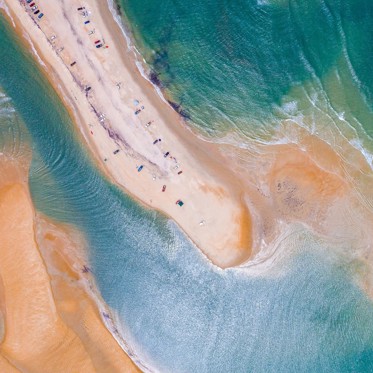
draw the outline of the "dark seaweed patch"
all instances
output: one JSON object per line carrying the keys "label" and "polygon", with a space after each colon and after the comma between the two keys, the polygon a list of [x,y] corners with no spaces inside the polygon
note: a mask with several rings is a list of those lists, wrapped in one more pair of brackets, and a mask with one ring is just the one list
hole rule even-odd
{"label": "dark seaweed patch", "polygon": [[122,13],[121,6],[118,0],[116,0],[115,3],[117,14],[121,16],[123,15]]}
{"label": "dark seaweed patch", "polygon": [[168,102],[175,111],[181,116],[185,119],[190,120],[191,118],[189,114],[186,110],[182,108],[181,104],[179,104],[175,102],[168,100],[167,100]]}
{"label": "dark seaweed patch", "polygon": [[156,51],[151,61],[151,65],[153,65],[156,70],[168,73],[170,69],[168,52],[164,49]]}
{"label": "dark seaweed patch", "polygon": [[159,78],[159,74],[154,71],[151,71],[149,75],[149,78],[152,83],[157,86],[161,88],[163,88],[163,86],[162,82]]}

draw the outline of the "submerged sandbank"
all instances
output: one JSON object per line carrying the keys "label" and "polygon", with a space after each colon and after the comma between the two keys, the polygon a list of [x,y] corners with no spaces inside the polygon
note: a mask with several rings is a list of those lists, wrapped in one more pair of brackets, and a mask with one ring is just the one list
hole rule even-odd
{"label": "submerged sandbank", "polygon": [[52,223],[41,217],[36,218],[29,193],[25,173],[28,160],[9,160],[3,155],[0,160],[0,237],[0,314],[2,329],[0,347],[0,368],[2,372],[32,371],[37,372],[136,372],[140,371],[125,353],[104,325],[96,305],[86,292],[85,285],[90,274],[83,270],[82,240],[78,234]]}

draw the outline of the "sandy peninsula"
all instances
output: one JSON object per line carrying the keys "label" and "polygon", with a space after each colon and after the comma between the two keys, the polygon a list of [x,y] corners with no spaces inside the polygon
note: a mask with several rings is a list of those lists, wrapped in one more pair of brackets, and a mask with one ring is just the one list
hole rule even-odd
{"label": "sandy peninsula", "polygon": [[[240,149],[227,145],[223,147],[202,140],[189,130],[178,113],[159,96],[154,86],[140,74],[135,56],[113,16],[106,1],[90,0],[68,0],[41,3],[38,9],[45,15],[39,20],[24,0],[14,1],[2,0],[5,11],[15,28],[39,60],[41,68],[69,110],[81,137],[90,148],[92,156],[110,179],[146,206],[159,210],[174,219],[205,255],[215,264],[223,268],[245,264],[250,259],[259,260],[276,249],[276,239],[288,224],[300,223],[318,234],[333,240],[350,235],[352,242],[360,242],[361,237],[370,237],[370,227],[363,225],[360,233],[351,229],[351,224],[339,218],[350,205],[360,205],[360,194],[367,194],[366,185],[371,185],[369,165],[359,150],[351,145],[336,126],[328,126],[328,138],[323,139],[312,130],[314,125],[319,126],[322,134],[323,123],[313,123],[311,118],[305,118],[302,126],[291,120],[286,120],[274,130],[273,137],[268,144],[249,139],[246,147]],[[361,207],[359,219],[367,222],[373,219]],[[311,121],[307,130],[307,120]]]}
{"label": "sandy peninsula", "polygon": [[[38,9],[44,16],[39,20],[24,0],[13,1],[1,0],[5,11],[15,28],[39,60],[41,68],[69,110],[81,137],[91,150],[92,157],[107,176],[144,205],[161,211],[176,221],[204,254],[215,264],[223,268],[245,264],[259,253],[275,251],[276,239],[288,224],[299,223],[311,229],[317,234],[333,239],[350,235],[352,242],[360,242],[360,237],[371,236],[370,227],[363,225],[360,233],[351,230],[351,224],[339,218],[342,211],[352,204],[361,206],[361,195],[369,195],[366,185],[371,185],[370,167],[362,153],[350,143],[337,126],[330,124],[327,133],[322,136],[324,123],[314,123],[312,118],[304,118],[302,126],[291,120],[286,120],[274,130],[268,143],[248,139],[244,147],[222,146],[204,141],[189,130],[178,113],[158,95],[155,87],[141,75],[135,55],[115,20],[106,1],[90,0],[66,0],[40,3]],[[373,218],[361,207],[358,219],[368,222]],[[320,131],[314,130],[314,126],[320,126]]]}
{"label": "sandy peninsula", "polygon": [[26,1],[4,1],[18,33],[24,36],[43,62],[42,68],[70,111],[81,133],[92,150],[97,162],[110,178],[137,199],[149,207],[159,210],[174,219],[210,260],[221,267],[227,267],[241,263],[250,257],[252,241],[251,232],[251,217],[243,198],[242,182],[226,167],[224,160],[214,146],[197,138],[183,124],[180,115],[161,99],[152,84],[139,73],[133,51],[129,49],[125,38],[113,17],[106,2],[91,0],[65,0],[58,2],[44,2],[39,4],[39,9],[45,15],[40,19],[34,15]]}
{"label": "sandy peninsula", "polygon": [[[79,130],[78,134],[88,145],[98,165],[108,177],[145,205],[163,212],[175,220],[211,261],[222,267],[236,265],[248,259],[251,252],[251,216],[243,200],[241,182],[222,165],[223,160],[213,146],[198,139],[182,125],[181,118],[170,106],[165,104],[150,83],[142,77],[136,66],[135,58],[106,4],[94,1],[79,2],[71,0],[40,5],[40,10],[45,14],[40,23],[24,1],[1,1],[2,8],[14,27],[39,60],[42,69],[68,108]],[[7,176],[0,185],[0,234],[2,238],[0,248],[0,303],[1,319],[0,370],[6,372],[135,372],[140,371],[112,336],[116,333],[101,321],[110,316],[101,312],[84,286],[92,280],[84,264],[84,255],[78,234],[35,213],[30,197],[27,183],[28,161],[24,160],[23,167],[14,167],[2,156],[2,174]],[[76,9],[83,6],[89,11],[89,17],[85,17]],[[96,49],[94,42],[99,38],[104,46]],[[89,26],[83,23],[89,18]]]}

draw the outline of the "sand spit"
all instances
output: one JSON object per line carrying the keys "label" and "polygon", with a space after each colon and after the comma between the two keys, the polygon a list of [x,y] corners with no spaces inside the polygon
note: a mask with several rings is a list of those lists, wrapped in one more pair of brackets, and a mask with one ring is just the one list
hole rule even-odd
{"label": "sand spit", "polygon": [[[151,83],[143,78],[137,67],[133,52],[128,49],[125,38],[105,2],[91,0],[85,1],[65,0],[60,2],[45,2],[38,8],[45,14],[41,20],[34,15],[25,1],[5,1],[18,33],[23,34],[45,64],[42,68],[70,111],[82,134],[92,149],[98,163],[112,179],[141,202],[172,217],[205,254],[216,264],[223,267],[239,264],[248,258],[251,252],[251,233],[250,219],[243,204],[241,183],[229,169],[215,146],[198,139],[182,125],[182,119],[172,108],[164,103]],[[183,207],[177,204],[178,199],[183,202]]]}
{"label": "sand spit", "polygon": [[[292,121],[286,121],[272,134],[273,140],[284,139],[277,143],[262,144],[249,139],[245,145],[247,150],[228,145],[219,145],[203,142],[186,129],[180,116],[160,98],[155,88],[139,73],[133,51],[127,45],[124,36],[105,2],[90,0],[64,0],[60,2],[48,2],[39,7],[44,16],[40,21],[23,1],[6,2],[18,33],[26,35],[45,65],[44,71],[69,109],[100,167],[117,183],[146,205],[164,212],[175,220],[212,262],[224,268],[244,263],[260,252],[262,257],[273,245],[285,225],[301,223],[316,233],[338,245],[342,242],[370,250],[369,242],[371,235],[368,224],[372,219],[370,203],[371,193],[366,186],[372,185],[372,173],[361,154],[342,136],[337,128],[329,128],[331,140],[329,144]],[[359,229],[352,229],[351,219],[358,222]],[[176,204],[177,200],[184,202],[183,207]],[[347,214],[349,219],[340,219]]]}

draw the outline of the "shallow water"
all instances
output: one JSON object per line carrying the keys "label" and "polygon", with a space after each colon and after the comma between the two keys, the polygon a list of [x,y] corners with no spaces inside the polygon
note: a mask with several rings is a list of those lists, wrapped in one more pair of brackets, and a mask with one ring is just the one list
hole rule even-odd
{"label": "shallow water", "polygon": [[4,156],[11,160],[17,160],[29,154],[28,144],[29,142],[29,137],[26,129],[19,116],[16,112],[12,103],[12,100],[5,94],[0,85],[0,157]]}
{"label": "shallow water", "polygon": [[33,159],[29,177],[33,200],[37,208],[52,217],[75,225],[85,233],[89,244],[91,264],[100,290],[105,300],[120,317],[124,337],[145,365],[163,372],[366,372],[373,371],[373,304],[353,282],[351,263],[335,253],[332,247],[301,227],[284,233],[273,258],[260,265],[243,267],[224,271],[210,264],[177,228],[160,214],[143,209],[106,180],[90,161],[87,150],[81,144],[66,111],[27,53],[22,49],[11,31],[0,17],[0,62],[0,83],[18,114],[27,125],[33,149]]}

